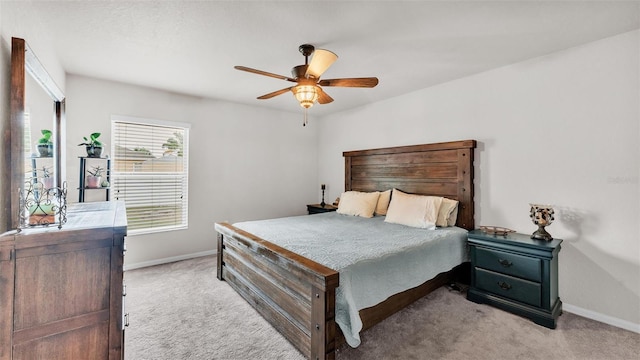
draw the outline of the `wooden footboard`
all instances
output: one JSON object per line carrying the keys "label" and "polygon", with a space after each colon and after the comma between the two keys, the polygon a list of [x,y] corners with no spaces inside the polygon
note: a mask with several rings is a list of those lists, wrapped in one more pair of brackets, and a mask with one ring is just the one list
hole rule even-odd
{"label": "wooden footboard", "polygon": [[[302,353],[310,359],[335,359],[335,348],[344,343],[344,337],[335,323],[335,290],[339,284],[339,274],[333,270],[226,223],[216,223],[215,228],[218,234],[217,275],[218,279],[227,281],[233,288]],[[371,327],[420,298],[443,285],[457,280],[461,274],[469,273],[467,262],[447,272],[444,272],[419,286],[395,295],[375,306],[359,311],[363,324],[362,332]]]}
{"label": "wooden footboard", "polygon": [[215,228],[218,233],[217,278],[226,281],[268,321],[296,347],[310,359],[334,359],[336,326],[335,321],[335,290],[339,284],[339,274],[333,270],[237,228],[227,223],[216,223]]}

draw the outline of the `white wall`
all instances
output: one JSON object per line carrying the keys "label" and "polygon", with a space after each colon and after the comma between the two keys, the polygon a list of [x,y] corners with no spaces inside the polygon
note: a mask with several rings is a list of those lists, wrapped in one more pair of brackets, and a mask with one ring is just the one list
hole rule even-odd
{"label": "white wall", "polygon": [[560,295],[568,310],[593,312],[629,328],[640,329],[640,188],[639,30],[617,36],[426,89],[319,120],[319,180],[329,185],[329,199],[338,196],[343,189],[344,165],[342,151],[467,139],[479,140],[475,159],[476,181],[476,225],[500,225],[528,234],[536,230],[529,218],[529,202],[554,204],[557,214],[556,220],[547,230],[556,237],[564,239],[560,256]]}
{"label": "white wall", "polygon": [[[51,35],[42,27],[42,23],[36,13],[32,9],[33,5],[29,2],[10,2],[0,1],[0,100],[0,130],[6,139],[10,130],[10,76],[11,54],[11,38],[16,37],[24,39],[43,65],[57,85],[64,91],[65,87],[65,73],[53,49]],[[0,171],[2,175],[0,190],[0,209],[5,209],[9,202],[10,182],[10,176],[11,168],[9,147],[3,143],[0,147]],[[4,211],[0,211],[0,232],[5,232],[10,214]]]}
{"label": "white wall", "polygon": [[101,138],[107,147],[111,147],[110,118],[112,114],[190,123],[189,230],[127,237],[128,252],[124,262],[127,267],[152,264],[169,259],[178,259],[192,254],[215,250],[216,235],[213,229],[214,222],[247,220],[306,214],[306,204],[320,201],[317,197],[317,136],[313,121],[306,128],[301,125],[302,113],[290,113],[182,95],[136,86],[71,75],[67,76],[67,166],[69,197],[71,201],[77,201],[78,173],[78,157],[86,153],[83,147],[75,146],[92,132],[102,132]]}

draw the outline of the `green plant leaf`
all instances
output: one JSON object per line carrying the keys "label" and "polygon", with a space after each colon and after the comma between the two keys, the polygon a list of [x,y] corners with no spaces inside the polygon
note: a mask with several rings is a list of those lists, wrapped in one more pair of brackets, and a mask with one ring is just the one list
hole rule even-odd
{"label": "green plant leaf", "polygon": [[50,130],[46,129],[42,129],[41,132],[42,136],[38,141],[39,144],[52,144],[51,138],[52,134],[52,133]]}

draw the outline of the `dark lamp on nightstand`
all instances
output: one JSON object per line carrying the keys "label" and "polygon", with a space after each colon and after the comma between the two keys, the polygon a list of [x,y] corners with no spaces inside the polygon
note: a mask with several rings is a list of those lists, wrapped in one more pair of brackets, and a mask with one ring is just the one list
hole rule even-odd
{"label": "dark lamp on nightstand", "polygon": [[324,200],[324,194],[326,187],[326,185],[325,184],[321,184],[322,196],[322,200],[320,204],[323,207],[325,207],[326,204]]}

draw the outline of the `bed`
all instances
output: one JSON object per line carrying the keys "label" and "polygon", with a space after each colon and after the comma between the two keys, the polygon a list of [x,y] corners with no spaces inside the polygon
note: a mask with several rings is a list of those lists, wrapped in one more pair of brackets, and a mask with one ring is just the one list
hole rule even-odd
{"label": "bed", "polygon": [[[335,359],[335,348],[346,339],[336,324],[336,291],[340,283],[340,272],[297,253],[248,231],[227,223],[216,223],[215,228],[218,234],[217,278],[226,281],[268,321],[305,355],[312,359]],[[345,167],[345,191],[381,191],[396,188],[409,193],[442,196],[459,201],[456,227],[469,230],[474,228],[473,179],[473,153],[477,143],[473,140],[343,152]],[[437,288],[455,279],[464,268],[463,264],[442,272],[425,282],[408,290],[398,293],[377,304],[360,310],[359,317],[362,323],[361,332],[367,329]],[[321,214],[306,217],[328,217],[336,214]]]}

